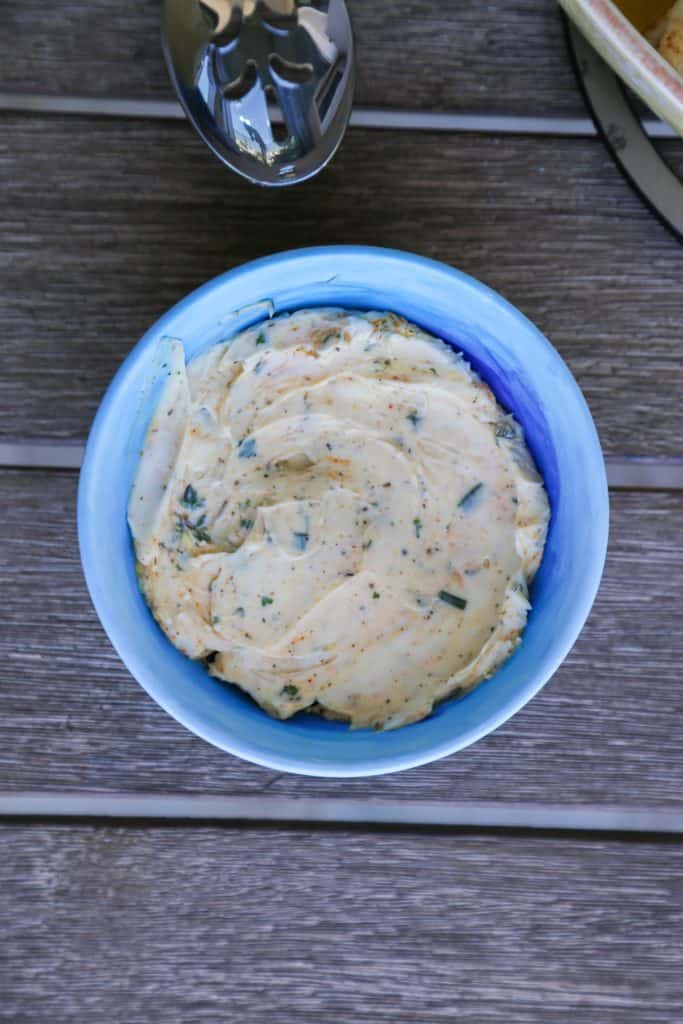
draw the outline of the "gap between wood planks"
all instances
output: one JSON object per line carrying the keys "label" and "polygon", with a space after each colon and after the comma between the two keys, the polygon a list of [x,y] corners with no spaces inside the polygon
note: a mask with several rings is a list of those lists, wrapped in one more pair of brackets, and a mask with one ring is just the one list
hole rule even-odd
{"label": "gap between wood planks", "polygon": [[493,804],[460,804],[437,801],[383,801],[334,798],[301,798],[264,795],[239,796],[164,794],[29,793],[0,793],[0,819],[65,820],[120,822],[205,823],[211,822],[238,823],[247,821],[261,824],[284,823],[303,825],[317,824],[367,827],[457,829],[488,829],[555,832],[599,832],[623,835],[662,835],[675,836],[683,834],[683,811],[677,809],[578,805],[568,806],[521,803]]}
{"label": "gap between wood planks", "polygon": [[[593,137],[598,134],[591,117],[531,117],[511,115],[451,113],[383,108],[356,107],[351,114],[350,127],[355,128],[495,134],[515,134],[549,136]],[[179,104],[173,100],[164,101],[93,98],[70,96],[50,96],[30,94],[0,93],[0,111],[51,114],[173,120],[182,120],[185,116]],[[644,131],[652,138],[674,139],[679,137],[677,132],[667,124],[655,118],[646,118],[643,122]]]}
{"label": "gap between wood planks", "polygon": [[[683,490],[683,459],[645,458],[631,457],[627,458],[607,457],[606,463],[609,488],[616,490],[655,490],[670,491]],[[0,442],[0,469],[80,469],[84,451],[84,444],[75,442],[24,441]]]}

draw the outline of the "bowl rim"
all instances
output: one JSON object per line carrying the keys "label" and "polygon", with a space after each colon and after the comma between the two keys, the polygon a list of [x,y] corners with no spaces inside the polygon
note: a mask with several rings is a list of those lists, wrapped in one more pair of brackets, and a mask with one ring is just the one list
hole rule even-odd
{"label": "bowl rim", "polygon": [[612,0],[559,0],[560,4],[619,76],[633,89],[663,118],[672,124],[678,132],[683,132],[683,78],[635,27]]}
{"label": "bowl rim", "polygon": [[[98,617],[119,657],[138,683],[161,708],[196,735],[224,751],[263,767],[301,775],[338,778],[367,777],[405,770],[435,761],[466,747],[494,731],[530,701],[557,671],[576,641],[592,607],[602,577],[607,547],[609,520],[609,504],[605,464],[596,428],[585,400],[569,368],[550,342],[525,315],[498,293],[476,279],[442,262],[401,250],[361,245],[329,245],[286,250],[251,261],[218,275],[181,299],[155,322],[129,352],[111,380],[95,416],[87,442],[79,479],[77,510],[79,547],[86,583]],[[592,474],[593,489],[598,501],[598,513],[591,524],[591,557],[579,598],[566,622],[558,626],[551,654],[545,656],[541,670],[534,673],[477,724],[444,742],[424,743],[418,750],[400,755],[389,753],[349,762],[313,763],[303,755],[264,753],[258,745],[225,733],[223,726],[208,722],[168,693],[165,683],[157,678],[108,607],[102,585],[91,570],[98,537],[96,525],[86,511],[96,496],[98,471],[103,469],[102,459],[117,400],[125,388],[128,379],[160,336],[175,336],[172,324],[191,308],[211,299],[228,283],[233,284],[242,277],[284,266],[294,261],[353,260],[361,257],[376,259],[381,264],[406,263],[430,273],[493,305],[498,313],[516,322],[526,335],[549,354],[573,394],[577,412],[582,418],[581,428],[591,445],[585,453],[586,471]],[[321,277],[311,277],[311,286]]]}

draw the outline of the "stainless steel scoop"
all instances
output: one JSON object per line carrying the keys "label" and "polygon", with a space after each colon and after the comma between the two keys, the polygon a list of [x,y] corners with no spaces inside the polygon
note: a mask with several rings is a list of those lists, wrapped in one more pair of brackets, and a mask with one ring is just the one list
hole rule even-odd
{"label": "stainless steel scoop", "polygon": [[340,144],[349,119],[353,99],[354,53],[350,20],[344,0],[164,0],[163,48],[172,82],[189,119],[213,152],[234,171],[256,184],[272,186],[292,184],[312,177],[329,161]]}

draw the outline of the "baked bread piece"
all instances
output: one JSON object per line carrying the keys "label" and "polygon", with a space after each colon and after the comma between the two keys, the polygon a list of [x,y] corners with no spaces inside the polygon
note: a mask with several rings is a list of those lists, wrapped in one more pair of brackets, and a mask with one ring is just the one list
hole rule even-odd
{"label": "baked bread piece", "polygon": [[683,0],[677,0],[666,16],[662,19],[647,33],[647,37],[666,61],[683,76]]}

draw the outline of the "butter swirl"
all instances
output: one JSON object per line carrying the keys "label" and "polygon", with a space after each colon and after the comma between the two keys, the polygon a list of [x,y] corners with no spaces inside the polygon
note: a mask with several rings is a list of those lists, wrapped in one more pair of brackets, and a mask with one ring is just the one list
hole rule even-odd
{"label": "butter swirl", "polygon": [[282,719],[309,707],[357,727],[394,728],[427,716],[437,700],[465,691],[493,672],[517,645],[529,609],[527,587],[542,557],[549,515],[546,494],[518,427],[459,353],[393,314],[304,310],[257,326],[209,350],[186,367],[181,343],[172,345],[170,382],[152,421],[128,507],[141,587],[156,618],[173,643],[191,658],[209,658],[211,673],[246,690],[269,713]]}

